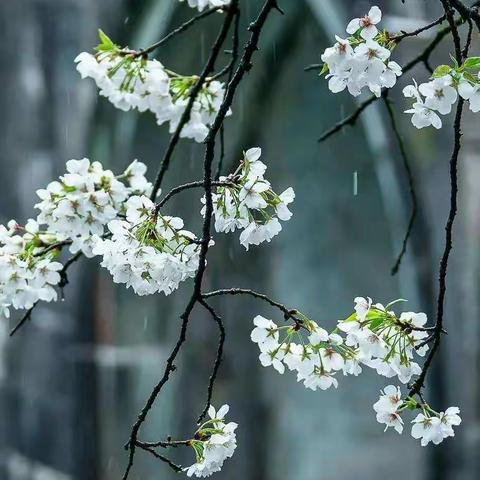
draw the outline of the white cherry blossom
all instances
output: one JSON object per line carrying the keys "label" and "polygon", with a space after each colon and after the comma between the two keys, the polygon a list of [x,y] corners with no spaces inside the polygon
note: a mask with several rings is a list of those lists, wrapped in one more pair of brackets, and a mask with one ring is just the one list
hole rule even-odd
{"label": "white cherry blossom", "polygon": [[[266,167],[260,160],[261,148],[255,147],[245,151],[242,163],[235,173],[227,177],[220,177],[219,181],[225,184],[216,188],[212,197],[214,209],[215,228],[216,232],[232,232],[237,229],[242,229],[239,240],[247,251],[251,245],[258,245],[265,242],[270,242],[283,229],[280,221],[287,221],[293,216],[288,206],[294,201],[295,194],[291,186],[278,196],[273,190],[270,183],[264,178]],[[204,216],[205,212],[205,206],[201,211]],[[205,203],[204,196],[201,203]]]}
{"label": "white cherry blossom", "polygon": [[193,233],[183,229],[183,220],[177,217],[164,216],[153,208],[153,204],[148,198],[133,196],[126,203],[127,220],[114,220],[108,223],[108,228],[111,234],[111,238],[102,239],[98,238],[92,253],[103,256],[101,265],[109,270],[115,283],[123,283],[130,287],[139,295],[145,295],[162,292],[168,295],[178,288],[179,284],[183,281],[194,276],[198,266],[199,252],[200,248]]}
{"label": "white cherry blossom", "polygon": [[469,81],[464,78],[462,78],[458,86],[458,92],[460,96],[464,99],[468,101],[470,110],[475,113],[480,112],[480,73],[478,77],[479,82],[475,84],[470,83]]}
{"label": "white cherry blossom", "polygon": [[419,413],[412,422],[413,424],[411,431],[411,434],[413,438],[421,440],[421,446],[425,446],[431,442],[435,444],[438,444],[442,442],[444,438],[440,418],[436,416],[427,416],[423,413]]}
{"label": "white cherry blossom", "polygon": [[[169,132],[174,133],[188,104],[191,91],[198,80],[198,76],[182,76],[169,71],[157,60],[150,60],[127,49],[123,49],[116,45],[102,33],[100,38],[109,42],[106,46],[101,44],[102,48],[94,55],[86,52],[81,53],[74,59],[78,70],[82,78],[92,78],[98,87],[100,95],[105,97],[117,108],[123,111],[136,110],[143,112],[149,111],[154,114],[158,125],[169,122]],[[181,138],[190,138],[200,143],[204,140],[223,100],[225,92],[224,83],[208,78],[202,86],[193,104],[189,119],[180,132]],[[188,0],[201,10],[209,4],[213,6],[221,6],[229,4],[231,0]],[[136,185],[143,188],[141,183]]]}
{"label": "white cherry blossom", "polygon": [[121,175],[115,176],[112,171],[103,169],[102,165],[98,162],[92,162],[85,158],[80,160],[69,160],[66,164],[67,172],[56,181],[52,182],[44,189],[40,189],[36,192],[41,201],[34,206],[40,211],[37,220],[38,224],[46,226],[47,231],[54,233],[58,241],[71,240],[70,251],[74,253],[80,251],[88,257],[93,257],[93,236],[102,236],[105,232],[105,226],[122,212],[126,200],[133,194],[149,194],[152,187],[144,176],[146,169],[145,165],[135,160]]}
{"label": "white cherry blossom", "polygon": [[[233,422],[225,423],[225,417],[229,411],[229,405],[223,405],[217,412],[212,405],[208,410],[208,414],[210,419],[204,422],[197,431],[194,439],[190,440],[190,444],[196,455],[196,462],[190,466],[184,469],[188,477],[194,476],[199,477],[207,477],[216,472],[220,471],[226,459],[232,457],[237,446],[236,433],[237,424]],[[215,433],[210,433],[213,428]]]}
{"label": "white cherry blossom", "polygon": [[452,79],[450,75],[447,75],[439,78],[436,78],[429,82],[421,84],[418,89],[421,94],[425,97],[425,105],[426,107],[436,111],[443,115],[450,113],[453,105],[457,100],[458,95],[456,90],[452,85]]}
{"label": "white cherry blossom", "polygon": [[382,14],[380,8],[376,6],[372,6],[369,11],[368,14],[360,18],[355,18],[350,21],[346,29],[347,33],[351,34],[355,34],[361,28],[360,35],[364,40],[371,40],[378,34],[378,30],[376,26],[381,20]]}
{"label": "white cherry blossom", "polygon": [[[196,8],[200,11],[202,11],[206,8],[222,7],[227,6],[231,3],[231,0],[187,0],[188,5],[192,8]],[[179,0],[182,2],[185,0]]]}

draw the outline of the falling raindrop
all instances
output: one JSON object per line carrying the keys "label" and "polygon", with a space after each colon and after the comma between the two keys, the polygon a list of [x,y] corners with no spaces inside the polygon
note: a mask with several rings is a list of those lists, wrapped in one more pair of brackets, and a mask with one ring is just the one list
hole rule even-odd
{"label": "falling raindrop", "polygon": [[203,30],[200,34],[200,40],[201,56],[201,60],[203,64],[205,61],[206,54],[205,51],[205,36]]}
{"label": "falling raindrop", "polygon": [[228,250],[228,256],[230,260],[234,261],[235,257],[235,248],[231,245]]}
{"label": "falling raindrop", "polygon": [[146,317],[144,317],[144,323],[143,327],[144,331],[146,331],[148,324],[148,318]]}
{"label": "falling raindrop", "polygon": [[243,122],[244,116],[244,109],[245,105],[243,92],[241,92],[238,94],[239,112],[239,121],[242,122]]}
{"label": "falling raindrop", "polygon": [[190,148],[190,159],[189,166],[192,171],[195,165],[196,155],[195,146],[192,144]]}
{"label": "falling raindrop", "polygon": [[355,171],[353,173],[353,195],[356,196],[358,195],[358,173],[359,172]]}
{"label": "falling raindrop", "polygon": [[129,21],[129,17],[127,16],[124,20],[124,24],[127,24]]}

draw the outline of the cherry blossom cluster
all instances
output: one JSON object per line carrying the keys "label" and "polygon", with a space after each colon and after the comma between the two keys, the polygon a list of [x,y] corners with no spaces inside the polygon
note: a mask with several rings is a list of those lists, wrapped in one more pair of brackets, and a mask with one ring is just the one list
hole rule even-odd
{"label": "cherry blossom cluster", "polygon": [[[282,230],[280,221],[288,221],[293,215],[287,206],[296,198],[291,186],[279,195],[272,190],[271,185],[264,177],[267,166],[259,160],[261,156],[261,149],[257,147],[248,150],[244,153],[244,157],[237,171],[228,177],[220,177],[220,182],[226,184],[218,187],[213,195],[215,226],[216,232],[232,232],[237,229],[242,229],[240,236],[240,243],[248,250],[250,245],[258,245],[264,242],[268,242]],[[201,201],[205,204],[205,196]],[[202,211],[203,216],[205,212],[205,206]]]}
{"label": "cherry blossom cluster", "polygon": [[232,457],[237,445],[235,431],[238,425],[233,422],[225,423],[224,419],[229,410],[229,405],[223,405],[217,412],[213,406],[210,406],[208,413],[210,419],[203,423],[196,432],[194,438],[187,443],[195,450],[196,459],[196,463],[184,469],[187,473],[188,477],[194,476],[199,477],[207,477],[216,472],[220,471],[226,459]]}
{"label": "cherry blossom cluster", "polygon": [[[99,94],[105,97],[117,108],[123,111],[136,110],[140,112],[150,111],[155,115],[158,125],[169,122],[169,133],[174,132],[187,105],[192,89],[198,80],[197,76],[183,76],[168,70],[157,60],[150,60],[144,56],[114,44],[104,33],[100,31],[101,43],[96,47],[97,53],[93,55],[87,52],[82,52],[76,57],[77,69],[83,78],[92,78],[99,89]],[[224,83],[208,78],[203,85],[193,104],[189,120],[182,129],[180,137],[191,138],[201,143],[205,138],[224,97]]]}
{"label": "cherry blossom cluster", "polygon": [[338,322],[337,328],[346,334],[345,343],[358,351],[363,364],[376,370],[378,374],[389,378],[397,376],[400,381],[405,384],[409,382],[413,375],[418,375],[421,371],[420,366],[413,360],[414,354],[424,356],[429,348],[425,341],[428,336],[428,332],[425,327],[428,318],[424,313],[404,312],[398,317],[393,311],[388,310],[395,301],[384,307],[381,303],[373,304],[370,298],[356,297],[355,302],[355,312],[345,320]]}
{"label": "cherry blossom cluster", "polygon": [[29,219],[23,227],[13,219],[6,226],[0,225],[0,316],[9,317],[11,308],[18,309],[31,309],[39,300],[47,302],[55,301],[58,295],[54,287],[61,284],[62,264],[56,261],[62,247],[67,244],[72,253],[82,252],[86,257],[92,257],[96,239],[105,234],[106,224],[124,213],[125,201],[135,193],[143,194],[151,191],[151,185],[145,178],[146,166],[135,160],[121,175],[116,176],[109,170],[105,170],[99,162],[91,162],[87,159],[81,160],[69,160],[66,164],[67,173],[36,192],[41,201],[34,206],[40,211],[36,219]]}
{"label": "cherry blossom cluster", "polygon": [[20,226],[15,220],[11,220],[7,226],[0,225],[0,318],[9,318],[11,309],[31,309],[38,300],[48,302],[57,300],[57,293],[54,287],[60,283],[61,277],[59,272],[63,267],[61,263],[54,261],[57,254],[52,250],[47,250],[47,246],[53,244],[56,240],[52,234],[40,232],[38,224],[35,220],[29,219],[25,226]]}
{"label": "cherry blossom cluster", "polygon": [[[187,0],[188,4],[191,8],[196,8],[200,11],[203,11],[205,7],[210,7],[210,8],[227,6],[230,4],[231,0]],[[179,0],[183,2],[185,0]]]}
{"label": "cherry blossom cluster", "polygon": [[37,190],[37,194],[41,200],[35,206],[40,212],[37,218],[38,223],[47,227],[48,232],[53,233],[58,241],[71,240],[70,250],[73,254],[80,250],[87,257],[93,257],[92,247],[95,236],[103,235],[106,224],[117,217],[124,207],[124,202],[133,194],[148,194],[153,186],[145,179],[146,165],[135,160],[120,176],[115,176],[112,171],[104,169],[100,162],[92,162],[85,158],[81,160],[70,160],[66,162],[67,173],[60,177],[58,181],[53,181],[44,189]]}
{"label": "cherry blossom cluster", "polygon": [[96,237],[93,253],[103,257],[101,265],[107,269],[111,274],[115,283],[120,283],[132,288],[137,295],[146,295],[162,292],[167,296],[178,288],[179,284],[186,279],[194,276],[198,266],[200,246],[193,233],[183,229],[183,220],[177,217],[163,216],[157,209],[152,201],[147,196],[133,196],[126,201],[126,220],[117,219],[108,223],[108,228],[111,234],[111,238],[104,238]]}
{"label": "cherry blossom cluster", "polygon": [[[251,333],[251,340],[259,346],[259,360],[264,367],[271,366],[282,375],[286,369],[297,372],[297,380],[303,382],[305,387],[314,390],[338,387],[336,373],[342,371],[344,375],[359,375],[362,371],[362,365],[374,369],[378,374],[390,378],[396,376],[404,384],[409,383],[413,376],[422,373],[419,365],[412,360],[414,353],[423,356],[428,348],[427,344],[428,330],[425,326],[427,319],[425,313],[404,312],[398,317],[390,308],[396,301],[385,307],[381,304],[374,304],[370,298],[356,297],[354,313],[344,320],[339,321],[334,331],[329,333],[303,314],[293,309],[287,316],[294,321],[293,325],[279,326],[271,320],[258,315],[253,319],[254,327]],[[419,404],[410,397],[402,400],[400,388],[388,385],[373,407],[377,415],[377,421],[402,433],[403,421],[401,415],[404,410],[421,409],[421,413],[413,420],[412,437],[421,439],[421,444],[426,445],[431,441],[436,444],[449,436],[454,436],[453,427],[460,424],[459,409],[451,406],[444,412],[435,412],[426,403]]]}
{"label": "cherry blossom cluster", "polygon": [[373,406],[376,413],[376,417],[378,422],[385,425],[385,430],[392,426],[400,435],[403,431],[404,422],[401,415],[407,410],[414,410],[419,409],[423,412],[417,415],[412,421],[411,436],[416,439],[420,439],[422,447],[429,443],[438,444],[442,442],[445,438],[454,436],[454,432],[453,427],[460,425],[461,419],[459,415],[460,411],[458,407],[450,407],[444,412],[436,412],[427,404],[419,404],[411,398],[402,399],[401,391],[399,387],[391,385],[385,387],[377,402]]}
{"label": "cherry blossom cluster", "polygon": [[403,90],[404,97],[415,99],[411,109],[404,111],[412,114],[411,120],[413,125],[419,129],[430,126],[439,129],[443,126],[440,115],[445,115],[450,113],[459,96],[468,101],[470,110],[475,113],[480,111],[480,57],[469,57],[461,66],[453,67],[446,65],[439,66],[433,73],[431,81],[418,85],[413,79],[413,85],[406,86]]}
{"label": "cherry blossom cluster", "polygon": [[285,365],[289,370],[297,372],[297,381],[302,382],[306,388],[313,390],[325,390],[333,386],[338,388],[338,382],[334,375],[341,370],[345,375],[350,374],[358,375],[361,371],[356,352],[345,344],[341,336],[335,333],[330,334],[325,330],[299,312],[296,312],[296,320],[294,325],[279,326],[272,321],[259,315],[255,317],[253,322],[255,327],[252,331],[251,336],[252,341],[258,344],[260,351],[259,360],[264,367],[271,366],[281,374],[285,373]]}
{"label": "cherry blossom cluster", "polygon": [[[284,364],[290,369],[299,372],[297,380],[303,380],[306,387],[311,388],[316,385],[323,389],[338,384],[332,372],[342,370],[345,375],[349,374],[358,375],[362,370],[360,364],[373,368],[379,374],[388,378],[396,376],[403,383],[409,382],[413,376],[421,372],[419,365],[412,360],[414,353],[423,356],[428,348],[424,341],[428,334],[424,327],[428,317],[422,313],[404,312],[399,317],[380,304],[372,305],[371,298],[356,297],[355,302],[355,312],[345,320],[339,321],[335,330],[330,334],[298,311],[294,314],[295,325],[279,327],[273,322],[260,316],[255,317],[251,338],[260,348],[260,360],[263,366],[273,366],[278,372],[283,373],[285,369]],[[293,342],[296,337],[301,341],[301,345]],[[308,334],[307,339],[301,338],[304,331]]]}
{"label": "cherry blossom cluster", "polygon": [[381,11],[377,6],[373,6],[367,15],[351,20],[345,30],[351,35],[346,39],[336,36],[337,41],[332,47],[328,47],[320,57],[324,64],[321,74],[326,74],[329,89],[335,94],[347,89],[350,94],[354,96],[360,95],[363,89],[368,88],[375,96],[380,96],[382,88],[391,88],[396,84],[397,78],[403,73],[399,64],[390,60],[391,50],[394,45],[389,41],[388,34],[379,31],[376,25],[381,21],[382,15]]}

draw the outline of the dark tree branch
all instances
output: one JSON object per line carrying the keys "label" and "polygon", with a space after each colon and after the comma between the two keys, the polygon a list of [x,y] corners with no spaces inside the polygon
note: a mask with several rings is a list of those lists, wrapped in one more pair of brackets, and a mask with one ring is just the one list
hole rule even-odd
{"label": "dark tree branch", "polygon": [[35,257],[38,257],[42,256],[51,251],[58,250],[60,250],[65,246],[71,245],[72,241],[70,240],[66,240],[58,242],[52,244],[48,246],[44,249],[34,254]]}
{"label": "dark tree branch", "polygon": [[314,63],[316,64],[311,64],[304,67],[304,71],[307,72],[315,70],[321,70],[323,66],[323,64],[321,63]]}
{"label": "dark tree branch", "polygon": [[224,126],[222,125],[220,132],[220,155],[217,166],[216,172],[214,178],[216,181],[220,178],[225,156],[225,143]]}
{"label": "dark tree branch", "polygon": [[247,295],[264,301],[274,307],[280,310],[283,314],[285,318],[291,318],[295,320],[297,319],[294,316],[297,311],[293,309],[289,309],[284,305],[272,299],[268,296],[264,294],[254,291],[250,289],[242,288],[230,288],[217,290],[211,292],[203,293],[202,296],[204,298],[209,298],[217,296],[228,295]]}
{"label": "dark tree branch", "polygon": [[445,14],[436,20],[422,27],[410,32],[401,31],[401,34],[395,36],[391,36],[389,39],[396,42],[397,44],[406,38],[411,37],[417,36],[421,33],[430,29],[442,23],[447,19]]}
{"label": "dark tree branch", "polygon": [[465,20],[469,19],[473,21],[476,25],[478,30],[480,31],[480,15],[477,8],[479,2],[475,2],[472,7],[467,7],[462,1],[458,0],[451,0],[450,3],[459,13]]}
{"label": "dark tree branch", "polygon": [[228,73],[228,77],[227,84],[229,83],[234,72],[234,68],[236,63],[238,59],[239,39],[239,30],[240,14],[240,10],[237,10],[235,17],[234,28],[232,38],[232,49],[229,53],[231,54],[231,58],[229,63],[220,71],[211,77],[211,80],[215,80],[222,77]]}
{"label": "dark tree branch", "polygon": [[458,30],[454,17],[454,11],[452,7],[452,2],[449,0],[440,0],[444,8],[448,23],[449,23],[455,49],[455,56],[458,64],[460,65],[462,62],[462,52],[460,36]]}
{"label": "dark tree branch", "polygon": [[[214,159],[215,139],[232,104],[236,91],[244,76],[250,69],[252,65],[251,61],[254,53],[257,49],[261,31],[271,11],[277,7],[276,0],[266,0],[257,18],[249,27],[251,34],[249,39],[245,46],[242,57],[232,79],[228,84],[223,101],[211,126],[205,142],[206,146],[204,161],[204,188],[206,200],[205,216],[203,225],[198,268],[194,280],[194,285],[191,297],[181,317],[182,325],[178,341],[169,357],[162,377],[151,393],[135,424],[133,425],[129,441],[125,446],[129,451],[129,457],[123,480],[127,479],[133,465],[139,430],[163,387],[168,380],[171,373],[175,368],[173,363],[186,338],[187,327],[191,314],[196,303],[202,300],[201,288],[206,266],[206,259],[209,247],[211,222],[213,211],[212,186],[212,164]],[[238,0],[232,0],[221,31],[212,49],[209,61],[204,71],[209,71],[208,67],[213,68],[213,64],[224,41],[238,5]],[[157,178],[157,191],[160,184],[162,175]]]}
{"label": "dark tree branch", "polygon": [[[239,51],[239,33],[240,11],[239,11],[235,19],[234,31],[232,41],[232,52],[231,50],[232,57],[230,65],[230,69],[228,73],[228,77],[227,84],[230,82],[234,73],[234,67],[238,59]],[[221,174],[222,169],[225,156],[225,146],[224,125],[222,124],[220,131],[220,155],[214,179],[218,180]]]}
{"label": "dark tree branch", "polygon": [[183,112],[177,127],[171,138],[168,146],[163,157],[158,170],[150,198],[154,201],[160,188],[162,181],[170,163],[173,154],[180,137],[181,132],[183,128],[189,120],[194,103],[204,84],[207,78],[214,69],[216,61],[231,25],[233,18],[236,14],[238,8],[237,3],[233,2],[228,9],[223,26],[220,33],[211,49],[209,57],[199,78],[189,94],[189,100]]}
{"label": "dark tree branch", "polygon": [[176,464],[166,457],[158,453],[152,448],[145,444],[140,442],[135,443],[137,446],[145,451],[149,452],[151,454],[156,458],[164,462],[176,472],[180,472],[183,470],[181,466]]}
{"label": "dark tree branch", "polygon": [[[217,37],[212,47],[209,58],[198,81],[192,90],[189,102],[183,114],[179,124],[171,140],[161,164],[159,172],[157,176],[151,198],[155,198],[172,154],[184,124],[188,121],[193,103],[202,86],[204,80],[213,69],[216,60],[230,28],[238,3],[239,2],[233,1],[226,15],[223,24]],[[168,380],[171,374],[175,369],[174,362],[186,338],[187,327],[191,313],[197,300],[196,295],[193,294],[184,312],[181,316],[182,323],[179,337],[175,346],[167,360],[163,375],[151,393],[132,428],[129,441],[125,446],[129,451],[129,456],[127,466],[123,476],[123,480],[127,479],[133,465],[139,429],[144,422],[157,397],[164,385]],[[202,279],[203,273],[199,266],[195,279],[195,284]]]}
{"label": "dark tree branch", "polygon": [[[189,189],[204,187],[204,181],[203,180],[199,181],[195,181],[191,182],[175,187],[168,192],[162,200],[157,203],[156,207],[157,211],[167,203],[170,199],[170,198],[183,191]],[[235,183],[227,181],[212,181],[212,186],[235,186]]]}
{"label": "dark tree branch", "polygon": [[152,442],[144,442],[138,441],[136,442],[138,446],[146,447],[151,448],[155,448],[159,447],[164,448],[170,448],[168,447],[176,448],[182,446],[190,446],[191,442],[190,440],[175,441],[173,440],[167,439],[166,441]]}
{"label": "dark tree branch", "polygon": [[31,319],[31,316],[33,311],[36,307],[38,305],[38,301],[36,302],[35,302],[33,306],[26,311],[22,317],[17,323],[11,330],[9,334],[10,337],[14,335],[25,323]]}
{"label": "dark tree branch", "polygon": [[173,30],[157,42],[153,44],[147,48],[138,50],[122,50],[120,53],[124,55],[131,55],[135,57],[147,56],[161,46],[165,44],[174,37],[183,32],[187,30],[199,21],[209,16],[218,11],[225,10],[229,8],[227,5],[222,7],[214,7],[204,11],[196,15],[185,22],[178,27]]}
{"label": "dark tree branch", "polygon": [[[450,254],[453,247],[453,226],[457,211],[458,181],[458,163],[461,144],[461,125],[464,101],[462,98],[459,98],[457,106],[454,124],[454,146],[450,161],[450,182],[451,186],[450,205],[450,210],[445,229],[445,247],[440,264],[439,277],[439,292],[437,302],[437,314],[435,328],[433,332],[433,345],[430,350],[421,372],[419,376],[412,386],[408,395],[412,396],[420,393],[424,385],[427,374],[432,364],[433,360],[440,345],[444,320],[444,308],[447,285],[446,285],[448,265]],[[459,64],[462,62],[462,51],[457,27],[453,18],[453,14],[450,2],[446,0],[441,0],[444,7],[451,30],[455,48],[456,59]]]}
{"label": "dark tree branch", "polygon": [[467,36],[466,42],[463,50],[462,51],[462,58],[465,59],[469,56],[468,55],[470,48],[472,40],[473,28],[473,23],[470,19],[466,19],[469,26]]}
{"label": "dark tree branch", "polygon": [[225,340],[225,330],[222,319],[220,317],[210,305],[203,300],[199,301],[211,315],[214,320],[217,324],[219,331],[219,339],[216,356],[214,364],[207,389],[207,399],[204,408],[198,418],[197,423],[200,425],[205,417],[211,404],[211,400],[212,398],[214,385],[217,377],[219,368],[222,360],[223,351]]}
{"label": "dark tree branch", "polygon": [[[353,126],[356,122],[360,116],[363,111],[370,105],[376,101],[380,98],[373,95],[361,103],[354,112],[335,124],[335,125],[328,130],[323,133],[318,140],[318,144],[326,140],[330,137],[343,129],[347,125]],[[383,90],[381,95],[386,95],[387,90]]]}
{"label": "dark tree branch", "polygon": [[407,154],[403,139],[400,134],[390,99],[386,98],[384,99],[391,125],[392,130],[396,139],[401,155],[405,171],[407,175],[408,182],[411,201],[411,213],[406,232],[402,244],[401,250],[391,271],[392,275],[395,275],[398,271],[403,258],[406,252],[408,241],[412,231],[417,212],[417,200],[412,169]]}

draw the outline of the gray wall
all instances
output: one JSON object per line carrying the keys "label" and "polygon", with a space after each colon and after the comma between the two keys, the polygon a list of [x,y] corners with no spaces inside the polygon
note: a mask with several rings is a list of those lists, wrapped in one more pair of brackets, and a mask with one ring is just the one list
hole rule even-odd
{"label": "gray wall", "polygon": [[[351,312],[353,296],[369,295],[382,302],[403,296],[411,300],[409,308],[432,314],[438,264],[448,206],[448,164],[451,130],[418,132],[403,115],[400,123],[415,169],[421,210],[400,276],[391,278],[389,273],[408,219],[409,199],[399,152],[389,132],[382,103],[366,112],[366,122],[319,146],[315,141],[319,134],[355,106],[347,95],[332,95],[314,73],[303,73],[303,66],[316,61],[330,41],[331,12],[343,22],[360,2],[324,2],[319,16],[314,1],[282,0],[287,16],[274,16],[267,29],[253,69],[240,92],[226,128],[227,166],[236,164],[242,149],[261,144],[272,181],[279,189],[292,185],[297,193],[293,218],[272,244],[245,253],[236,234],[218,237],[210,258],[206,289],[245,285],[266,292],[328,326]],[[341,378],[338,391],[308,392],[290,375],[281,376],[258,365],[256,347],[248,340],[253,316],[259,312],[280,322],[277,312],[247,298],[220,299],[215,303],[227,326],[226,353],[215,392],[214,404],[231,403],[231,418],[239,423],[239,451],[216,478],[274,480],[296,477],[302,480],[358,478],[474,480],[478,471],[478,225],[478,117],[467,113],[461,167],[460,215],[456,228],[447,302],[447,330],[441,364],[431,384],[432,403],[441,407],[458,403],[465,419],[456,436],[439,448],[421,448],[410,436],[382,432],[371,407],[385,382],[369,372],[358,378]],[[112,283],[107,273],[95,269],[95,262],[82,262],[74,267],[63,304],[38,310],[29,325],[3,348],[2,356],[6,374],[1,384],[0,477],[10,480],[118,479],[127,460],[123,446],[135,417],[160,374],[180,328],[178,319],[192,286],[185,283],[173,297],[138,298]],[[191,10],[173,0],[144,2],[0,1],[1,90],[0,169],[0,213],[4,220],[16,215],[21,221],[32,214],[33,191],[61,173],[65,160],[89,155],[118,171],[136,157],[150,165],[152,175],[169,137],[165,127],[157,128],[151,117],[119,112],[97,96],[91,83],[79,80],[72,63],[75,54],[94,45],[97,25],[131,47],[144,46],[190,15]],[[149,418],[142,437],[149,440],[189,435],[203,403],[217,339],[215,324],[199,309],[193,317],[186,346],[175,374]],[[180,72],[198,71],[219,19],[213,18],[160,51],[160,60]],[[182,140],[166,179],[165,190],[179,183],[200,178],[202,147]],[[424,23],[438,15],[434,3],[384,3],[390,25]],[[170,203],[171,211],[183,217],[194,231],[200,225],[198,192],[187,192]],[[131,480],[174,477],[165,467],[139,451]],[[412,57],[429,39],[407,41],[396,53],[402,60]],[[187,465],[193,460],[190,452],[177,451],[175,459]],[[261,1],[245,1],[245,12],[252,17]],[[438,54],[438,63],[445,63],[450,48],[446,43]],[[353,172],[359,174],[358,196],[352,192]],[[403,110],[405,100],[395,95],[397,110]],[[414,74],[421,80],[428,76],[421,68]],[[398,92],[410,78],[400,79]]]}

